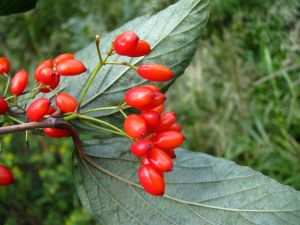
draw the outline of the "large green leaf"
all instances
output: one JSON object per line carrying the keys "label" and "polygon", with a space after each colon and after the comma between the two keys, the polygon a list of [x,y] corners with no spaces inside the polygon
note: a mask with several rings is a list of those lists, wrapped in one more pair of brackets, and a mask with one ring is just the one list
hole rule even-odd
{"label": "large green leaf", "polygon": [[[208,18],[208,13],[209,0],[182,0],[170,7],[154,16],[146,16],[140,17],[128,23],[111,33],[102,36],[101,41],[101,51],[104,55],[109,48],[114,38],[123,31],[134,31],[143,39],[147,40],[150,44],[153,50],[147,57],[135,58],[124,57],[116,55],[112,56],[110,61],[129,62],[135,65],[144,62],[160,63],[169,66],[174,72],[176,78],[183,73],[185,69],[190,62],[194,54],[198,44],[199,35],[200,36]],[[99,73],[90,88],[82,105],[84,110],[92,108],[119,104],[122,100],[125,91],[134,86],[145,83],[147,81],[140,77],[133,71],[125,67],[106,65]],[[59,88],[63,88],[74,96],[78,97],[84,86],[91,71],[95,68],[98,63],[98,59],[95,45],[92,44],[78,53],[77,57],[84,61],[87,66],[88,70],[84,75],[65,79],[61,85],[68,84]],[[90,115],[97,117],[113,114],[113,112],[104,111],[106,112],[98,112]],[[164,87],[168,84],[164,82]]]}
{"label": "large green leaf", "polygon": [[35,8],[35,7],[37,0],[1,0],[0,3],[0,16],[5,15],[11,15],[9,14],[24,12],[32,9]]}
{"label": "large green leaf", "polygon": [[[153,197],[146,193],[140,186],[137,179],[137,172],[139,164],[128,152],[130,143],[126,139],[114,137],[106,137],[100,132],[98,138],[84,141],[85,153],[91,157],[92,163],[75,156],[73,164],[75,181],[80,199],[87,211],[95,217],[99,224],[129,225],[134,224],[149,224],[158,225],[178,224],[182,225],[209,224],[300,224],[300,195],[291,188],[282,185],[248,168],[239,166],[231,162],[221,159],[217,159],[203,154],[188,152],[181,149],[177,150],[178,157],[175,161],[174,171],[166,175],[167,186],[165,195],[161,197]],[[145,62],[161,63],[171,67],[177,77],[182,74],[189,63],[197,47],[197,42],[208,16],[208,0],[182,0],[154,16],[143,16],[132,21],[115,31],[102,37],[102,52],[104,53],[115,36],[123,31],[130,30],[137,32],[140,37],[149,41],[154,50],[149,56],[136,59],[131,59],[114,55],[111,61],[126,61],[136,65]],[[132,87],[147,82],[125,67],[105,66],[98,75],[87,95],[83,105],[87,109],[104,106],[113,106],[121,102],[125,91]],[[65,77],[65,86],[60,86],[77,98],[83,88],[92,69],[96,66],[98,61],[94,44],[90,45],[76,55],[88,65],[88,71],[82,76],[75,77],[71,79]],[[120,119],[115,111],[94,112],[90,115],[119,124]],[[84,127],[86,131],[96,134],[92,129]],[[160,86],[165,88],[172,82]]]}
{"label": "large green leaf", "polygon": [[183,225],[218,224],[222,225],[227,224],[259,224],[263,225],[272,224],[300,224],[300,193],[287,186],[282,185],[271,179],[249,168],[239,166],[232,162],[222,159],[215,158],[204,154],[190,152],[178,148],[174,171],[166,175],[166,194],[162,197],[153,197],[146,193],[139,185],[137,179],[137,172],[139,164],[134,157],[128,154],[128,143],[121,139],[103,141],[90,141],[85,145],[86,153],[97,163],[96,167],[76,157],[74,165],[74,174],[79,195],[83,204],[90,214],[94,216],[100,224],[128,225],[135,224],[149,224],[157,225],[178,224]]}

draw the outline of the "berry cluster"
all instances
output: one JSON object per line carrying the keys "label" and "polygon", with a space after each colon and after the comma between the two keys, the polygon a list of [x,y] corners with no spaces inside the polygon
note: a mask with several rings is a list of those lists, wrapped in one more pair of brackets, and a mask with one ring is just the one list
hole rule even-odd
{"label": "berry cluster", "polygon": [[[124,100],[127,105],[136,109],[141,113],[137,114],[132,114],[126,117],[124,124],[124,130],[134,141],[131,147],[131,153],[140,159],[141,166],[138,172],[138,177],[141,184],[146,191],[153,195],[164,195],[165,183],[163,173],[172,171],[173,167],[173,160],[176,156],[174,149],[182,144],[184,137],[180,132],[182,127],[176,123],[176,114],[173,112],[164,112],[164,103],[166,97],[157,86],[152,85],[136,86],[125,93]],[[136,34],[132,32],[125,32],[117,37],[114,42],[114,49],[118,54],[128,56],[141,56],[150,53],[150,47],[147,42],[140,40]],[[143,64],[137,68],[137,73],[144,78],[150,81],[161,82],[167,81],[173,78],[173,72],[168,68],[162,65],[154,64]]]}
{"label": "berry cluster", "polygon": [[[41,62],[37,67],[34,74],[35,85],[32,90],[26,90],[29,77],[27,72],[23,69],[19,71],[10,79],[10,63],[8,59],[0,56],[0,73],[7,77],[7,84],[3,96],[0,100],[0,114],[5,114],[10,120],[22,124],[23,122],[12,116],[19,114],[24,114],[27,120],[38,123],[48,117],[67,123],[71,120],[77,119],[85,125],[129,138],[132,142],[131,153],[139,159],[141,166],[138,172],[139,181],[145,190],[152,195],[163,195],[165,188],[164,173],[169,172],[173,169],[173,160],[176,156],[174,149],[182,144],[184,137],[181,133],[181,126],[176,123],[176,114],[172,112],[164,112],[164,104],[166,97],[157,86],[150,84],[133,87],[125,93],[124,102],[118,105],[92,109],[81,111],[80,106],[92,82],[102,66],[107,65],[123,65],[135,70],[137,74],[149,81],[156,82],[163,82],[171,80],[175,74],[166,66],[157,64],[143,64],[137,67],[125,62],[110,62],[106,60],[113,54],[130,57],[141,57],[147,55],[151,52],[150,43],[140,39],[135,32],[125,32],[116,37],[106,57],[102,58],[100,48],[100,37],[96,36],[95,42],[99,59],[99,64],[92,72],[81,92],[78,100],[69,94],[55,90],[59,84],[61,76],[74,76],[79,75],[86,71],[85,65],[71,54],[67,53],[62,54],[53,59],[48,59]],[[123,130],[103,120],[85,115],[91,112],[110,109],[118,109],[125,117]],[[55,138],[74,136],[69,130],[56,128],[52,126],[42,129],[45,135]],[[0,166],[0,185],[8,185],[14,181],[12,174],[7,168]],[[51,92],[55,98],[52,105],[51,98],[35,98],[39,92],[46,93]],[[138,112],[127,116],[122,109],[133,108]],[[17,103],[27,101],[28,107],[25,109]],[[82,149],[78,149],[83,159],[87,159]],[[9,86],[12,96],[5,97]],[[18,96],[28,94],[21,100]],[[93,165],[93,160],[86,160]],[[13,111],[14,106],[19,111]],[[72,132],[77,130],[70,128]]]}

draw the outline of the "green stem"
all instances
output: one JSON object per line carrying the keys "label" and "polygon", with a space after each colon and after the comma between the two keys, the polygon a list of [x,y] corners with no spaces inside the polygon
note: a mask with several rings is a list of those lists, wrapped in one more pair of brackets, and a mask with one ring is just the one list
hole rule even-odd
{"label": "green stem", "polygon": [[117,106],[113,106],[111,107],[104,107],[91,109],[80,113],[81,114],[86,114],[92,112],[100,111],[107,110],[111,110],[118,109],[118,107]]}
{"label": "green stem", "polygon": [[23,121],[16,119],[16,118],[9,115],[6,115],[6,117],[15,122],[21,124],[23,123]]}
{"label": "green stem", "polygon": [[110,129],[105,128],[89,123],[82,120],[81,119],[81,123],[82,123],[88,126],[99,130],[108,132],[116,134],[122,136],[123,136],[125,135],[121,133]]}
{"label": "green stem", "polygon": [[103,64],[103,61],[100,50],[100,36],[98,35],[96,35],[95,41],[97,52],[99,59],[100,63]]}
{"label": "green stem", "polygon": [[139,69],[138,68],[138,67],[135,66],[126,62],[121,62],[123,63],[117,62],[105,62],[104,64],[116,65],[120,65],[127,66],[135,70]]}
{"label": "green stem", "polygon": [[8,77],[5,89],[3,96],[4,97],[5,97],[8,91],[10,85],[11,79],[11,78],[9,75]]}
{"label": "green stem", "polygon": [[113,129],[117,131],[118,132],[122,133],[123,135],[127,137],[131,140],[133,139],[124,132],[124,131],[117,127],[109,123],[102,120],[97,119],[95,118],[82,115],[78,115],[78,118],[91,121],[96,123],[104,125]]}

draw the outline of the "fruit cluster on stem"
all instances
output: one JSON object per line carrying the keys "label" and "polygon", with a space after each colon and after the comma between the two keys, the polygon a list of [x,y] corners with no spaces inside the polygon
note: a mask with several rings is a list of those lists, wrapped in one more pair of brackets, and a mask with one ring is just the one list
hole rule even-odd
{"label": "fruit cluster on stem", "polygon": [[[100,36],[97,35],[95,41],[99,62],[89,76],[78,100],[68,93],[56,91],[59,85],[61,76],[70,77],[80,75],[86,72],[86,67],[83,62],[75,58],[73,54],[65,53],[59,55],[53,59],[46,59],[37,66],[33,76],[36,85],[31,89],[27,90],[29,76],[26,70],[20,69],[12,78],[9,74],[11,70],[10,61],[5,57],[0,57],[0,74],[4,75],[7,79],[5,90],[0,100],[0,113],[9,123],[16,124],[0,128],[0,134],[35,129],[42,129],[45,135],[54,138],[62,138],[71,136],[82,160],[86,160],[89,164],[96,165],[84,153],[77,130],[68,122],[76,120],[89,127],[128,138],[132,143],[130,151],[140,162],[141,166],[138,172],[138,178],[143,188],[152,195],[163,195],[165,190],[164,173],[169,172],[173,169],[173,160],[176,156],[174,149],[182,144],[184,137],[181,133],[181,126],[176,123],[176,114],[172,112],[164,112],[164,104],[166,97],[155,84],[149,84],[132,88],[125,93],[123,102],[116,106],[109,106],[82,111],[81,106],[92,83],[102,67],[106,65],[117,66],[126,66],[134,70],[142,78],[152,82],[163,82],[171,80],[174,75],[172,71],[164,65],[156,64],[144,64],[137,66],[124,62],[109,62],[110,55],[117,54],[126,57],[140,57],[148,55],[151,51],[150,45],[146,40],[141,40],[135,32],[124,32],[115,38],[105,57],[102,57],[100,50]],[[112,124],[100,119],[88,116],[89,113],[103,110],[114,110],[124,115],[124,130]],[[13,174],[4,166],[0,166],[0,186],[6,186],[14,182]],[[46,97],[35,98],[39,92],[46,93],[51,92],[55,100]],[[124,111],[129,108],[134,108],[137,112],[128,116]],[[23,114],[29,122],[24,122],[15,116]],[[9,88],[11,95],[7,97]]]}

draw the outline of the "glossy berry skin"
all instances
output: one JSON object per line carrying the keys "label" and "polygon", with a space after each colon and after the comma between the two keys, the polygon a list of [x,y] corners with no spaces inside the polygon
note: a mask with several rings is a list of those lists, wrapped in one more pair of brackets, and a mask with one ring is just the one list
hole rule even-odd
{"label": "glossy berry skin", "polygon": [[156,107],[151,109],[151,110],[159,113],[163,113],[164,111],[164,104],[162,104]]}
{"label": "glossy berry skin", "polygon": [[40,69],[37,74],[37,80],[39,80],[42,84],[46,85],[50,85],[52,84],[54,80],[56,75],[54,73],[52,68],[46,67],[41,69]]}
{"label": "glossy berry skin", "polygon": [[7,101],[3,98],[0,97],[0,114],[3,114],[7,112],[9,107]]}
{"label": "glossy berry skin", "polygon": [[181,145],[184,140],[184,136],[179,132],[173,131],[163,131],[165,132],[158,133],[153,137],[151,141],[153,142],[154,146],[164,150],[167,149],[173,149]]}
{"label": "glossy berry skin", "polygon": [[120,55],[128,55],[133,52],[136,48],[138,44],[139,38],[136,33],[132,32],[125,32],[116,37],[116,38],[113,43],[113,46],[116,53]]}
{"label": "glossy berry skin", "polygon": [[154,97],[154,93],[151,89],[144,87],[138,87],[140,86],[132,88],[125,93],[124,99],[127,105],[137,108],[144,107],[150,104],[152,101]]}
{"label": "glossy berry skin", "polygon": [[50,108],[51,104],[51,102],[46,98],[41,98],[32,102],[29,106],[26,113],[28,120],[36,122],[40,121],[48,112]]}
{"label": "glossy berry skin", "polygon": [[45,93],[47,93],[51,91],[51,90],[49,90],[51,89],[53,90],[54,89],[59,85],[60,80],[60,76],[58,75],[54,75],[52,83],[48,86],[50,86],[50,88],[50,89],[49,88],[42,88],[38,91]]}
{"label": "glossy berry skin", "polygon": [[50,137],[56,138],[60,138],[69,137],[70,135],[69,131],[65,129],[48,128],[46,128],[44,129],[43,130],[44,134]]}
{"label": "glossy berry skin", "polygon": [[0,57],[0,74],[8,74],[10,71],[10,64],[9,60],[5,57]]}
{"label": "glossy berry skin", "polygon": [[61,93],[57,95],[55,99],[56,104],[62,112],[66,113],[70,112],[74,112],[76,109],[78,105],[78,103],[76,99],[72,96],[66,93]]}
{"label": "glossy berry skin", "polygon": [[124,129],[125,131],[130,137],[135,138],[142,138],[147,132],[147,126],[145,121],[141,116],[134,114],[130,114],[125,120],[124,125]]}
{"label": "glossy berry skin", "polygon": [[146,140],[140,139],[142,140],[135,141],[131,146],[131,153],[134,155],[139,157],[144,156],[153,148],[153,145],[151,141],[147,140]]}
{"label": "glossy berry skin", "polygon": [[165,187],[165,183],[164,179],[163,174],[154,169],[151,165],[144,165],[139,169],[138,174],[138,176],[139,180],[145,191],[147,191],[149,194],[157,196],[162,196],[164,193]]}
{"label": "glossy berry skin", "polygon": [[174,75],[172,71],[169,68],[159,64],[144,64],[140,66],[139,66],[137,70],[137,73],[144,78],[151,81],[162,82],[168,81],[172,79]]}
{"label": "glossy berry skin", "polygon": [[56,112],[57,109],[55,107],[51,106],[50,107],[46,115],[51,115],[55,112]]}
{"label": "glossy berry skin", "polygon": [[59,61],[56,65],[56,71],[59,75],[66,76],[75,76],[81,74],[86,71],[86,67],[85,66],[81,61],[73,59],[69,59],[67,60]]}
{"label": "glossy berry skin", "polygon": [[176,158],[176,154],[174,149],[168,149],[164,151],[166,152],[165,153],[169,155],[169,157],[173,159]]}
{"label": "glossy berry skin", "polygon": [[141,87],[145,87],[150,89],[154,92],[157,93],[155,92],[160,92],[160,90],[157,86],[149,84],[147,85],[139,86]]}
{"label": "glossy berry skin", "polygon": [[139,40],[137,44],[136,48],[127,54],[127,56],[134,57],[139,57],[147,55],[151,52],[151,48],[148,42],[147,42],[143,40]]}
{"label": "glossy berry skin", "polygon": [[11,83],[10,88],[11,93],[15,95],[19,95],[23,93],[23,92],[27,86],[28,82],[28,73],[23,69],[19,71],[13,76]]}
{"label": "glossy berry skin", "polygon": [[176,119],[176,113],[174,112],[166,112],[161,115],[161,121],[159,125],[156,130],[158,132],[164,131],[168,130],[169,127],[171,127],[171,125],[175,123]]}
{"label": "glossy berry skin", "polygon": [[59,55],[53,60],[53,64],[56,64],[62,61],[70,59],[74,59],[74,55],[69,53],[64,53]]}
{"label": "glossy berry skin", "polygon": [[183,129],[182,128],[179,124],[175,123],[171,125],[168,129],[168,131],[175,131],[179,132]]}
{"label": "glossy berry skin", "polygon": [[53,64],[51,59],[46,59],[48,60],[45,60],[41,62],[40,62],[35,71],[34,75],[34,79],[38,81],[39,81],[38,76],[39,71],[44,68],[52,68]]}
{"label": "glossy berry skin", "polygon": [[148,161],[149,161],[153,168],[160,172],[168,172],[172,171],[173,167],[173,161],[171,157],[166,153],[162,150],[158,148],[154,148],[148,153],[147,157]]}
{"label": "glossy berry skin", "polygon": [[153,98],[153,99],[150,104],[147,105],[146,108],[142,109],[142,110],[155,108],[156,107],[162,104],[163,104],[166,99],[166,96],[163,94],[159,92],[156,92]]}
{"label": "glossy berry skin", "polygon": [[145,121],[147,125],[147,129],[151,131],[154,131],[159,125],[161,120],[160,115],[160,113],[150,110],[145,110],[147,111],[143,111],[140,115]]}
{"label": "glossy berry skin", "polygon": [[7,186],[14,182],[14,178],[12,173],[9,169],[4,166],[0,165],[0,186]]}

